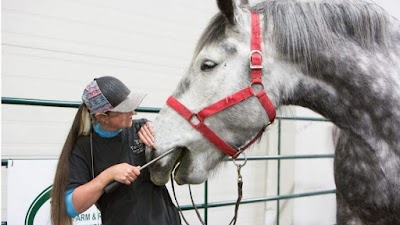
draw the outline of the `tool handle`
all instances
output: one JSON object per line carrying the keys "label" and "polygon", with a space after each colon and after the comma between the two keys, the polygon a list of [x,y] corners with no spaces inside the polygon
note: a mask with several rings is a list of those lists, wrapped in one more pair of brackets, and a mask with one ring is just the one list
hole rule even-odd
{"label": "tool handle", "polygon": [[[144,165],[139,168],[139,172],[140,171],[145,168],[157,161],[163,157],[169,154],[174,150],[176,149],[172,148],[170,149],[159,156],[148,162]],[[116,189],[122,185],[123,184],[116,181],[114,181],[110,183],[104,188],[104,192],[108,194],[112,192]]]}
{"label": "tool handle", "polygon": [[123,184],[116,181],[114,181],[110,183],[104,188],[104,192],[108,194],[112,192],[122,185]]}

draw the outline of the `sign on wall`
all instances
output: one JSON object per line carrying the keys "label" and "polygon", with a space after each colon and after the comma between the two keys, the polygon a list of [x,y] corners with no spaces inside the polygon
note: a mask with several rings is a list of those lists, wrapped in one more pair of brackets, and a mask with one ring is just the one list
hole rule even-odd
{"label": "sign on wall", "polygon": [[[51,224],[50,219],[50,194],[57,164],[57,160],[9,160],[8,165],[7,215],[7,225],[44,225]],[[75,225],[101,225],[101,217],[100,213],[94,205],[91,208],[74,218],[72,223]]]}

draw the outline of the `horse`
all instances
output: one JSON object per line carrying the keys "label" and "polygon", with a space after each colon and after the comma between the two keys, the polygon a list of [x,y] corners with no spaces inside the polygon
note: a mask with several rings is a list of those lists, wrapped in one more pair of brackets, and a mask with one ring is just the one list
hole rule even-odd
{"label": "horse", "polygon": [[151,180],[157,184],[166,184],[172,172],[178,184],[199,184],[205,181],[210,173],[228,156],[235,158],[275,119],[274,110],[284,105],[294,105],[306,107],[320,114],[334,123],[340,130],[336,143],[334,161],[334,175],[336,187],[337,211],[337,224],[374,225],[389,225],[400,224],[400,22],[374,3],[361,0],[267,0],[251,6],[245,1],[217,0],[219,11],[211,20],[198,41],[191,64],[164,107],[160,111],[153,123],[155,134],[155,150],[146,148],[146,158],[150,160],[173,148],[173,152],[150,166]]}

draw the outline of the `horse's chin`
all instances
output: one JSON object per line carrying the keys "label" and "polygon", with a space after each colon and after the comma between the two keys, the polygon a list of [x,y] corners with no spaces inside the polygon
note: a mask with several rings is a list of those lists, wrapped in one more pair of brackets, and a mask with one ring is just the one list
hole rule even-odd
{"label": "horse's chin", "polygon": [[190,150],[186,148],[181,152],[181,154],[176,164],[174,172],[174,180],[175,180],[177,184],[181,185],[186,184],[198,184],[203,183],[207,179],[208,171],[205,171],[203,167],[197,161],[202,159],[197,158],[195,154]]}
{"label": "horse's chin", "polygon": [[185,168],[183,168],[180,163],[176,168],[174,172],[174,179],[178,185],[191,184],[200,184],[206,181],[207,177],[206,173],[202,172],[196,173],[190,173],[188,172],[193,170]]}
{"label": "horse's chin", "polygon": [[151,179],[152,182],[157,185],[165,185],[169,180],[172,172],[174,175],[174,179],[178,185],[188,184],[199,184],[204,182],[207,178],[207,172],[199,169],[200,168],[192,168],[193,164],[191,163],[193,159],[190,154],[190,150],[185,147],[178,147],[171,155],[169,159],[169,163],[163,163],[163,158],[149,167]]}
{"label": "horse's chin", "polygon": [[160,186],[164,185],[168,182],[169,178],[169,175],[163,176],[156,176],[152,175],[155,173],[151,173],[151,181],[155,184]]}

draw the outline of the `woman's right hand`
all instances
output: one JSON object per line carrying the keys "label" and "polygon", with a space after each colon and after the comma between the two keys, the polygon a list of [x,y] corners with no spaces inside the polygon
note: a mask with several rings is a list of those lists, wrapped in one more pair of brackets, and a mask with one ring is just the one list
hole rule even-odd
{"label": "woman's right hand", "polygon": [[128,185],[132,183],[140,174],[140,170],[139,169],[140,167],[133,166],[127,163],[121,163],[110,167],[111,171],[112,179],[118,182]]}

